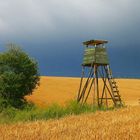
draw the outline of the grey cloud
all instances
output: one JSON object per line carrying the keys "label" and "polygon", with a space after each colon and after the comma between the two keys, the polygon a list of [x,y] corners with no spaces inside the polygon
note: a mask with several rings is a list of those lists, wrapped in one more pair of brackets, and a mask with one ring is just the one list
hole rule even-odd
{"label": "grey cloud", "polygon": [[117,37],[121,36],[122,37],[128,36],[128,34],[134,33],[138,32],[136,28],[140,21],[140,15],[139,17],[140,9],[140,2],[137,0],[94,0],[74,0],[76,1],[68,0],[25,0],[0,0],[0,36],[1,40],[20,39],[28,40],[30,41],[39,39],[46,40],[46,37],[48,40],[55,39],[62,39],[80,37],[85,36],[83,37],[94,35],[103,37],[107,36],[108,38],[112,38],[112,36]]}
{"label": "grey cloud", "polygon": [[140,65],[139,67],[139,62],[136,63],[139,59],[140,33],[139,25],[140,25],[140,0],[0,0],[0,51],[3,51],[2,44],[9,42],[15,42],[21,45],[23,45],[25,50],[26,50],[34,57],[39,61],[41,72],[41,74],[48,75],[54,75],[60,72],[61,73],[57,75],[78,75],[80,71],[80,64],[82,60],[82,55],[83,47],[81,47],[81,42],[87,39],[97,38],[98,39],[105,39],[109,40],[109,48],[110,59],[112,64],[113,70],[119,72],[120,70],[124,74],[128,71],[130,74],[133,70],[134,73],[139,73]]}

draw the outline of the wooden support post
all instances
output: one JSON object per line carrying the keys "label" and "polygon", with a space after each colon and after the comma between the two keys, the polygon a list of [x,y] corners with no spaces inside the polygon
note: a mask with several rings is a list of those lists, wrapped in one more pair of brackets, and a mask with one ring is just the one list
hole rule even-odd
{"label": "wooden support post", "polygon": [[78,101],[79,103],[81,99],[84,98],[85,92],[87,88],[89,81],[90,81],[93,68],[92,67],[90,71],[86,82],[80,95],[79,96]]}
{"label": "wooden support post", "polygon": [[79,98],[81,91],[83,81],[84,73],[84,65],[82,68],[82,72],[81,76],[80,85],[77,98],[77,102],[79,99]]}
{"label": "wooden support post", "polygon": [[91,88],[95,79],[96,78],[93,78],[90,86],[86,97],[84,103],[86,102],[88,97],[91,90]]}
{"label": "wooden support post", "polygon": [[[101,80],[102,78],[104,85],[105,83],[106,88],[108,91],[112,99],[114,104],[115,104],[115,101],[112,95],[112,93],[109,89],[109,88],[106,83],[103,77],[102,76],[102,75],[99,70],[99,74],[101,75]],[[104,67],[104,69],[105,69],[105,68]],[[106,73],[106,70],[105,71]],[[107,79],[108,79],[108,78],[107,77]]]}
{"label": "wooden support post", "polygon": [[97,72],[98,67],[99,66],[95,65],[95,69],[96,81],[96,87],[97,95],[97,99],[98,107],[100,107],[99,96],[99,91],[98,78],[98,70]]}
{"label": "wooden support post", "polygon": [[101,103],[100,103],[102,106],[102,99],[104,96],[106,84],[106,77],[105,79],[105,83],[103,85],[102,95],[101,99]]}

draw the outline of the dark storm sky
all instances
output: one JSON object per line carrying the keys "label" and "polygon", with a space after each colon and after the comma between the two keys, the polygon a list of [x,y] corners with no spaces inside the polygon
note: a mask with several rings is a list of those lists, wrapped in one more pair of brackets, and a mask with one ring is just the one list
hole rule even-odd
{"label": "dark storm sky", "polygon": [[3,51],[5,48],[5,44],[12,42],[21,45],[23,49],[27,51],[30,55],[38,60],[41,75],[68,76],[80,76],[81,70],[81,66],[83,49],[82,42],[86,40],[93,39],[104,39],[109,41],[107,46],[111,64],[111,67],[115,76],[128,77],[140,77],[140,8],[140,0],[71,0],[12,0],[0,0],[0,51]]}

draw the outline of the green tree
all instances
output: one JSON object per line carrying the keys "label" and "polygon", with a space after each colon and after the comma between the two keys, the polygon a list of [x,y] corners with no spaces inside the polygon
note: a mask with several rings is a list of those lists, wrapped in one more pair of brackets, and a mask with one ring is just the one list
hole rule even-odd
{"label": "green tree", "polygon": [[38,65],[36,61],[32,58],[28,57],[30,56],[24,52],[21,48],[14,44],[10,44],[9,46],[8,44],[8,49],[6,52],[0,53],[0,101],[1,99],[0,103],[6,105],[4,104],[8,105],[7,104],[17,108],[23,107],[22,106],[25,102],[26,104],[25,96],[28,95],[32,94],[33,91],[38,84],[39,86],[39,80]]}

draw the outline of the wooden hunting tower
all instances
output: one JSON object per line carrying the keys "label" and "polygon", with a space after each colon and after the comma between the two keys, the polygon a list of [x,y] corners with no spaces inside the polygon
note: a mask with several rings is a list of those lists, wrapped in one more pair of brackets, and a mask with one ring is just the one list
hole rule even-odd
{"label": "wooden hunting tower", "polygon": [[[78,92],[77,101],[83,104],[88,100],[88,99],[90,95],[90,102],[92,101],[96,106],[96,103],[99,107],[103,105],[109,106],[113,101],[114,106],[122,106],[122,102],[121,97],[120,97],[118,88],[114,79],[109,65],[109,61],[106,48],[105,45],[109,41],[101,40],[91,40],[89,41],[83,42],[83,45],[85,45],[84,56],[82,66],[82,73],[79,90]],[[100,87],[99,85],[100,82]]]}

